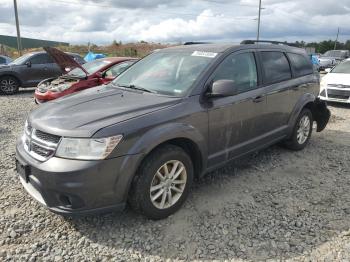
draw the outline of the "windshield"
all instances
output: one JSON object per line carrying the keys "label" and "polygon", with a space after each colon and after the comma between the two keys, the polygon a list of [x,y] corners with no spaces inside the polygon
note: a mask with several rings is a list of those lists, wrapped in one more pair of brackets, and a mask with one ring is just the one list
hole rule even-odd
{"label": "windshield", "polygon": [[[106,60],[96,60],[83,64],[82,66],[88,73],[89,75],[94,73],[98,71],[105,66],[111,63],[110,61]],[[77,67],[70,71],[67,75],[82,77],[85,77],[86,75],[86,74],[81,68]]]}
{"label": "windshield", "polygon": [[331,51],[327,51],[326,54],[325,52],[323,56],[326,57],[345,57],[345,55],[346,55],[344,51],[330,50]]}
{"label": "windshield", "polygon": [[20,65],[26,62],[28,58],[29,58],[34,55],[31,53],[28,54],[26,54],[16,59],[9,64],[14,65]]}
{"label": "windshield", "polygon": [[347,61],[343,62],[336,66],[331,72],[333,73],[337,73],[350,74],[350,61]]}
{"label": "windshield", "polygon": [[123,73],[117,79],[113,81],[113,85],[128,87],[132,86],[144,89],[157,93],[174,96],[183,96],[190,88],[195,81],[217,54],[216,53],[200,52],[194,51],[196,52],[172,52],[166,53],[164,52],[154,53],[141,60]]}

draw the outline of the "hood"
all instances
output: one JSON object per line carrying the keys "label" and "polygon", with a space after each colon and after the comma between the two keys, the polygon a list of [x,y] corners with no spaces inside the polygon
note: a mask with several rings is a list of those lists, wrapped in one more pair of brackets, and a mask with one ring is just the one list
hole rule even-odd
{"label": "hood", "polygon": [[79,137],[90,137],[102,128],[145,115],[175,105],[183,99],[162,96],[135,91],[125,91],[109,85],[93,88],[46,103],[42,105],[30,114],[29,120],[33,127],[42,131],[60,136]]}
{"label": "hood", "polygon": [[350,74],[334,73],[328,73],[328,74],[324,76],[322,80],[324,83],[328,85],[328,84],[337,85],[342,86],[340,85],[350,86]]}
{"label": "hood", "polygon": [[63,73],[64,71],[66,74],[67,70],[65,69],[69,68],[71,70],[78,67],[78,68],[82,69],[82,71],[88,75],[88,72],[76,61],[69,55],[55,48],[51,47],[45,47],[43,48],[50,56],[61,69]]}

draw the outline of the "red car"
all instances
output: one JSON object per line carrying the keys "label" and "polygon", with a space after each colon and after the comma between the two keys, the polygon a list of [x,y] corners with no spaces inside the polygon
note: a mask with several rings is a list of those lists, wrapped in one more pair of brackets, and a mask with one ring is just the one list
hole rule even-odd
{"label": "red car", "polygon": [[122,57],[111,57],[99,59],[81,65],[69,56],[57,49],[48,47],[45,50],[55,61],[60,67],[63,72],[69,72],[57,78],[46,79],[39,83],[35,91],[35,102],[39,104],[45,102],[70,94],[86,89],[108,83],[138,60],[134,58]]}

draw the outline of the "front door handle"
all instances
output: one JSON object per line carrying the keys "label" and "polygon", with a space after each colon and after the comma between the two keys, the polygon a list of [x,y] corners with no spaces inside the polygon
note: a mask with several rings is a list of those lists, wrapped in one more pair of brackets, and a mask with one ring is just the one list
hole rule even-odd
{"label": "front door handle", "polygon": [[264,101],[264,96],[258,96],[254,98],[253,101],[255,103],[259,103],[263,101]]}

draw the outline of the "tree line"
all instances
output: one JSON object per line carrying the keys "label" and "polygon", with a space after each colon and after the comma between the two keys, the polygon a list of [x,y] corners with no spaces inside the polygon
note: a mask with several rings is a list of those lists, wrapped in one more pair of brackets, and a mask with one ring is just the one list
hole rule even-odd
{"label": "tree line", "polygon": [[322,54],[329,50],[333,50],[335,46],[336,48],[338,50],[350,50],[350,40],[347,40],[345,43],[336,41],[336,45],[335,45],[335,41],[331,40],[324,40],[326,41],[316,42],[311,42],[307,43],[303,41],[297,41],[294,43],[293,43],[295,46],[303,48],[304,47],[314,47],[316,51],[316,53],[322,53]]}

